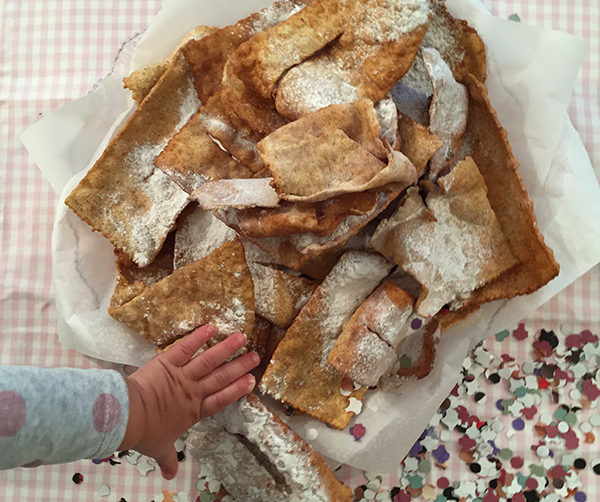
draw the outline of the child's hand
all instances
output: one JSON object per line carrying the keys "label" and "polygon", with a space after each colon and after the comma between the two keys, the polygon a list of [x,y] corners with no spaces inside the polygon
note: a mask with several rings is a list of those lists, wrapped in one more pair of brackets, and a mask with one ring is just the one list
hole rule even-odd
{"label": "child's hand", "polygon": [[240,333],[232,335],[220,343],[195,356],[196,352],[215,334],[215,328],[208,325],[196,330],[167,351],[148,362],[127,378],[130,401],[130,413],[126,433],[119,449],[133,449],[156,459],[165,478],[172,479],[177,472],[178,462],[174,444],[177,438],[202,418],[215,414],[251,391],[255,385],[255,378],[247,373],[259,364],[259,357],[254,351],[229,362],[225,360],[246,344],[246,337]]}

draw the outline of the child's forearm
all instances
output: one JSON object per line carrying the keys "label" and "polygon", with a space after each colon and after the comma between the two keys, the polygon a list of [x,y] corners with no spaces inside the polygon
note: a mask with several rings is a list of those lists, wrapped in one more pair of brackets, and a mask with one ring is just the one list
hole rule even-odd
{"label": "child's forearm", "polygon": [[14,467],[67,462],[83,458],[102,458],[114,453],[123,441],[129,416],[129,398],[127,385],[119,373],[109,370],[82,370],[62,368],[49,369],[21,366],[0,366],[0,470]]}

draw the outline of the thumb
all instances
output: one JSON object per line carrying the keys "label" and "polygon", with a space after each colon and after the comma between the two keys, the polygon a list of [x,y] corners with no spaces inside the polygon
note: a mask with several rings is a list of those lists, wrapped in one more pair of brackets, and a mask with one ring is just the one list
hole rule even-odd
{"label": "thumb", "polygon": [[165,479],[170,480],[174,478],[177,472],[178,468],[178,460],[176,451],[174,447],[172,447],[164,454],[155,458],[161,470],[162,475]]}

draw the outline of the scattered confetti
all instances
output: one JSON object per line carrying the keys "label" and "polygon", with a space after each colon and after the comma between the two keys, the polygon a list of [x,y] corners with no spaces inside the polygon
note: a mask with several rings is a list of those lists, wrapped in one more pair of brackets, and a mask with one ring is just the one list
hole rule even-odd
{"label": "scattered confetti", "polygon": [[355,424],[354,426],[350,427],[349,431],[352,436],[353,436],[355,441],[360,441],[360,439],[364,436],[366,432],[366,428],[361,424]]}
{"label": "scattered confetti", "polygon": [[136,467],[141,476],[145,476],[149,473],[147,472],[153,471],[155,468],[149,461],[147,457],[143,457],[137,462]]}
{"label": "scattered confetti", "polygon": [[104,484],[100,486],[100,487],[98,490],[98,495],[101,497],[106,497],[110,495],[111,491],[110,487],[108,485]]}
{"label": "scattered confetti", "polygon": [[76,484],[81,484],[83,481],[84,480],[84,476],[80,473],[75,473],[72,478],[72,481]]}

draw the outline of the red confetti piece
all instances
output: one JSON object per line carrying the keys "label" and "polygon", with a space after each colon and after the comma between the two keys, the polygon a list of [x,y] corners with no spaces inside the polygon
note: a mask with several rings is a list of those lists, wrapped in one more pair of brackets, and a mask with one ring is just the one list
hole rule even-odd
{"label": "red confetti piece", "polygon": [[541,358],[545,358],[551,355],[553,351],[551,344],[546,340],[538,340],[533,343],[533,346],[535,355],[538,359]]}
{"label": "red confetti piece", "polygon": [[536,479],[532,477],[530,478],[528,478],[526,482],[526,486],[529,490],[533,490],[537,489],[538,485],[538,483]]}
{"label": "red confetti piece", "polygon": [[407,492],[401,490],[399,493],[394,496],[393,501],[394,502],[411,502],[412,498]]}
{"label": "red confetti piece", "polygon": [[514,469],[520,469],[523,465],[524,463],[523,458],[522,458],[518,456],[514,456],[510,459],[510,463],[511,465]]}
{"label": "red confetti piece", "polygon": [[470,415],[465,407],[461,405],[460,405],[455,408],[455,410],[458,415],[459,420],[462,422],[466,422],[469,418]]}
{"label": "red confetti piece", "polygon": [[359,441],[365,434],[366,432],[366,428],[361,424],[355,424],[355,425],[351,427],[349,431],[351,435],[353,435],[355,441]]}
{"label": "red confetti piece", "polygon": [[596,399],[600,396],[600,390],[593,384],[591,380],[584,380],[583,385],[583,393],[592,401]]}
{"label": "red confetti piece", "polygon": [[554,374],[554,379],[557,380],[568,380],[569,378],[569,374],[565,371],[561,369],[557,369]]}
{"label": "red confetti piece", "polygon": [[468,437],[468,436],[464,435],[464,436],[460,438],[458,442],[462,449],[462,450],[466,451],[470,451],[474,449],[476,445],[476,441],[475,440]]}
{"label": "red confetti piece", "polygon": [[540,389],[544,389],[548,388],[550,384],[545,378],[539,377],[538,380],[538,386]]}
{"label": "red confetti piece", "polygon": [[565,345],[569,348],[578,348],[578,349],[582,348],[585,343],[581,336],[574,334],[568,335],[565,341]]}
{"label": "red confetti piece", "polygon": [[546,435],[551,438],[558,436],[559,432],[558,427],[554,425],[550,425],[546,427]]}
{"label": "red confetti piece", "polygon": [[526,498],[525,497],[521,492],[516,492],[511,498],[511,502],[526,502]]}
{"label": "red confetti piece", "polygon": [[567,474],[563,467],[560,465],[556,466],[550,470],[550,476],[555,479],[559,479],[565,477]]}
{"label": "red confetti piece", "polygon": [[581,332],[581,337],[584,341],[586,343],[597,343],[599,340],[598,336],[594,335],[590,330],[585,330]]}
{"label": "red confetti piece", "polygon": [[477,420],[477,417],[473,417],[473,416],[470,418],[475,418],[477,421],[477,428],[480,429],[487,423],[484,421]]}
{"label": "red confetti piece", "polygon": [[503,468],[502,470],[499,477],[498,476],[498,481],[499,485],[505,485],[506,483],[506,472]]}
{"label": "red confetti piece", "polygon": [[512,362],[515,360],[514,358],[509,355],[505,353],[501,355],[501,357],[505,363]]}
{"label": "red confetti piece", "polygon": [[440,477],[437,481],[437,487],[443,490],[444,489],[448,487],[449,485],[450,484],[448,479],[444,477]]}
{"label": "red confetti piece", "polygon": [[524,323],[519,323],[518,327],[513,331],[513,337],[520,341],[525,339],[528,337],[528,333],[524,326]]}
{"label": "red confetti piece", "polygon": [[489,489],[482,499],[482,502],[499,502],[499,500],[495,493],[490,489]]}
{"label": "red confetti piece", "polygon": [[575,432],[571,429],[569,429],[566,433],[562,434],[563,439],[565,440],[565,444],[566,448],[570,450],[574,450],[578,448],[579,444],[579,440]]}
{"label": "red confetti piece", "polygon": [[532,406],[528,408],[522,408],[521,413],[526,419],[531,420],[533,419],[536,414],[538,410],[535,406]]}

